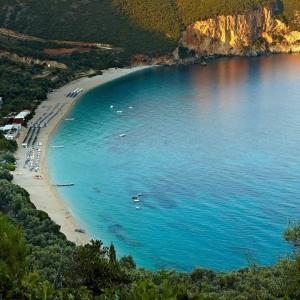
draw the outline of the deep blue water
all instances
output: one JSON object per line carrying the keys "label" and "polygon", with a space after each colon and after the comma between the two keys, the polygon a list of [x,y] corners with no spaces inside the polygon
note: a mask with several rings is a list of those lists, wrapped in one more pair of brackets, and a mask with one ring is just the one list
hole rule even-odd
{"label": "deep blue water", "polygon": [[[138,265],[149,268],[175,268],[179,270],[191,270],[197,266],[226,270],[242,267],[254,262],[268,265],[287,253],[288,249],[281,235],[289,220],[300,218],[300,56],[273,56],[260,58],[239,58],[223,59],[212,62],[207,66],[163,67],[140,72],[99,87],[84,95],[67,117],[76,119],[63,122],[52,139],[52,145],[64,145],[62,149],[50,148],[48,157],[51,177],[54,182],[75,182],[75,187],[59,189],[74,214],[94,237],[102,240],[107,244],[114,242],[120,255],[133,255]],[[143,193],[139,210],[130,198],[137,193]]]}

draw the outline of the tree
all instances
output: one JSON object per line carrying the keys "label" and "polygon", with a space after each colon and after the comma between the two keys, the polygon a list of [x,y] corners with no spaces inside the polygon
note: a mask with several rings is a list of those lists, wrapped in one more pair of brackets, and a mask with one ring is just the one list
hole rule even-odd
{"label": "tree", "polygon": [[132,256],[125,256],[120,259],[119,263],[121,267],[129,270],[132,270],[136,268],[136,262],[135,264],[134,260]]}
{"label": "tree", "polygon": [[12,181],[13,177],[13,176],[8,170],[0,168],[0,180],[5,179],[3,180]]}
{"label": "tree", "polygon": [[2,159],[7,163],[9,163],[14,164],[16,161],[15,157],[10,153],[8,152],[6,153],[2,156]]}
{"label": "tree", "polygon": [[292,260],[287,261],[285,265],[286,271],[286,275],[285,286],[287,295],[292,299],[300,299],[300,220],[296,223],[290,223],[287,229],[284,233],[284,237],[287,242],[290,243],[294,250]]}
{"label": "tree", "polygon": [[285,240],[291,244],[297,252],[297,250],[300,250],[300,221],[299,219],[298,223],[290,223],[287,230],[284,232],[284,236]]}
{"label": "tree", "polygon": [[[91,243],[86,245],[77,247],[73,253],[69,267],[65,274],[66,281],[66,285],[72,287],[84,286],[93,291],[94,295],[98,295],[103,293],[105,289],[114,287],[124,283],[129,283],[130,281],[129,277],[121,270],[116,259],[114,247],[109,248],[103,247],[102,241],[93,241],[92,239]],[[115,262],[111,264],[110,258]]]}
{"label": "tree", "polygon": [[16,297],[20,287],[21,280],[26,271],[27,267],[26,257],[27,253],[27,247],[21,230],[12,224],[10,220],[2,214],[0,214],[0,298],[8,299]]}
{"label": "tree", "polygon": [[110,248],[109,246],[109,251],[108,256],[109,254],[109,259],[110,263],[111,263],[115,264],[117,261],[115,248],[113,244],[111,242]]}

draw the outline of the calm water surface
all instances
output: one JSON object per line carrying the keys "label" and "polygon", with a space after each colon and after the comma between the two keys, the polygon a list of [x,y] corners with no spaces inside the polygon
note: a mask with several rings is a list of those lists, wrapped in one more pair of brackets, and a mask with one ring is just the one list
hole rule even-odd
{"label": "calm water surface", "polygon": [[[212,62],[205,68],[199,66],[160,68],[143,71],[97,88],[83,96],[70,113],[68,117],[76,120],[63,122],[52,139],[51,144],[65,146],[60,149],[49,148],[50,175],[54,182],[74,182],[76,186],[59,190],[74,214],[94,237],[102,240],[107,244],[114,242],[120,255],[133,255],[139,266],[150,268],[175,268],[179,270],[190,270],[197,266],[210,267],[219,270],[229,270],[245,266],[253,262],[269,265],[285,254],[288,249],[282,238],[282,232],[289,220],[300,218],[300,56],[274,56],[261,58],[224,59]],[[130,198],[138,193],[144,193],[139,204],[134,204]],[[122,139],[119,134],[127,134]]]}

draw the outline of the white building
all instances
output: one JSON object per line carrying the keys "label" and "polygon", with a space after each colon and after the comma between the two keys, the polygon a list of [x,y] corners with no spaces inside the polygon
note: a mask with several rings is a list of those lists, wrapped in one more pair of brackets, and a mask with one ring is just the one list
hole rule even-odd
{"label": "white building", "polygon": [[13,123],[19,124],[23,124],[25,120],[25,119],[30,113],[30,111],[29,110],[25,110],[21,112],[14,117]]}
{"label": "white building", "polygon": [[9,124],[2,127],[0,127],[0,131],[2,131],[4,135],[4,137],[8,140],[15,140],[18,135],[21,129],[21,124]]}

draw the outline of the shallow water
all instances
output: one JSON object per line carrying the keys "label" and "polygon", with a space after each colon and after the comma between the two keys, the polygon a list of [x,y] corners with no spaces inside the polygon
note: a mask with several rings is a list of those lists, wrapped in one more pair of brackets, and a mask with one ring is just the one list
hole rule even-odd
{"label": "shallow water", "polygon": [[[237,58],[217,60],[204,67],[198,66],[157,68],[140,72],[99,87],[84,95],[67,117],[76,119],[63,122],[52,139],[52,145],[65,145],[60,149],[49,148],[49,164],[51,179],[56,182],[75,182],[75,187],[59,189],[72,211],[95,238],[101,239],[107,244],[114,242],[120,255],[133,255],[139,266],[150,268],[175,268],[179,270],[190,270],[197,266],[226,270],[242,267],[254,262],[268,264],[275,262],[278,257],[285,255],[288,249],[282,238],[282,233],[289,220],[300,218],[300,87],[299,83],[300,67],[300,56],[274,56],[259,58]],[[140,203],[134,204],[130,198],[138,193],[143,193]]]}

